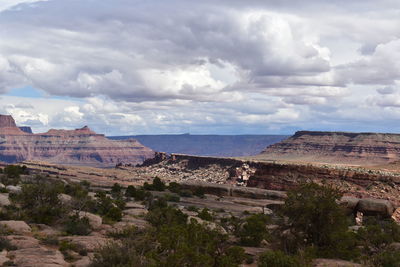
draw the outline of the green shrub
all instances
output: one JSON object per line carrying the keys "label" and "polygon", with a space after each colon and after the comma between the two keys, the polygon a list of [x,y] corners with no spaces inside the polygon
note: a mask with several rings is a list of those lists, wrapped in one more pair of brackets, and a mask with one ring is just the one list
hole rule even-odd
{"label": "green shrub", "polygon": [[374,266],[387,267],[400,267],[400,251],[396,250],[385,250],[375,255],[372,260]]}
{"label": "green shrub", "polygon": [[116,230],[108,233],[108,236],[112,238],[118,239],[127,238],[136,234],[137,232],[138,234],[138,229],[134,226],[128,226],[120,230]]}
{"label": "green shrub", "polygon": [[0,251],[5,250],[9,251],[12,250],[16,250],[17,248],[15,246],[11,245],[11,244],[6,238],[2,237],[0,237]]}
{"label": "green shrub", "polygon": [[79,253],[79,255],[84,256],[88,255],[87,254],[87,252],[85,248],[79,245],[72,243],[71,242],[66,240],[63,240],[59,242],[59,248],[60,252],[64,255],[64,259],[67,261],[73,261],[77,259],[73,252],[72,254],[71,251]]}
{"label": "green shrub", "polygon": [[91,227],[89,221],[87,217],[83,217],[81,218],[77,215],[72,215],[74,216],[70,216],[64,224],[64,231],[70,235],[87,235],[91,233]]}
{"label": "green shrub", "polygon": [[237,266],[243,263],[243,261],[245,261],[247,257],[246,258],[245,250],[241,247],[237,246],[234,246],[227,248],[224,255],[219,263],[220,266]]}
{"label": "green shrub", "polygon": [[137,201],[142,201],[148,198],[151,194],[152,193],[147,192],[144,188],[145,187],[151,186],[146,183],[144,183],[148,185],[147,186],[143,185],[145,186],[141,189],[138,189],[131,185],[127,187],[127,188],[125,192],[125,196],[128,197],[134,198]]}
{"label": "green shrub", "polygon": [[214,220],[213,219],[213,217],[209,210],[207,208],[203,208],[201,211],[201,212],[198,213],[198,217],[203,220],[210,221]]}
{"label": "green shrub", "polygon": [[176,195],[171,194],[167,194],[163,197],[168,201],[173,202],[178,202],[180,201],[180,197]]}
{"label": "green shrub", "polygon": [[125,192],[125,196],[127,197],[131,197],[134,198],[136,194],[137,191],[135,187],[131,185],[129,185],[126,190]]}
{"label": "green shrub", "polygon": [[41,177],[36,177],[35,183],[31,184],[26,184],[22,186],[22,191],[12,199],[20,205],[22,211],[27,215],[29,221],[36,223],[50,224],[61,218],[65,213],[66,211],[59,199],[58,195],[63,191],[59,184],[56,184],[46,181]]}
{"label": "green shrub", "polygon": [[152,183],[153,189],[153,190],[158,191],[164,191],[166,189],[166,185],[165,184],[159,177],[155,177],[153,180],[153,185]]}
{"label": "green shrub", "polygon": [[139,248],[138,242],[132,241],[116,242],[109,243],[97,250],[91,263],[89,266],[92,267],[103,267],[118,266],[122,267],[126,266],[145,267],[149,266],[148,260],[138,252],[135,248]]}
{"label": "green shrub", "polygon": [[111,207],[105,215],[106,219],[110,219],[110,220],[115,222],[117,221],[121,221],[122,217],[122,210],[120,208],[116,207]]}
{"label": "green shrub", "polygon": [[101,192],[96,193],[95,197],[96,197],[95,207],[94,208],[94,212],[99,214],[101,215],[105,215],[114,205],[113,200],[108,196],[107,196],[105,192],[101,191]]}
{"label": "green shrub", "polygon": [[357,238],[361,241],[361,245],[364,247],[364,251],[368,254],[371,254],[377,251],[383,250],[390,244],[394,242],[400,242],[400,226],[395,222],[391,219],[385,220],[378,220],[375,218],[369,218],[367,217],[364,221],[364,227],[360,228],[357,233]]}
{"label": "green shrub", "polygon": [[174,193],[178,194],[180,193],[182,189],[181,185],[175,182],[171,182],[170,184],[169,182],[168,189],[168,190]]}
{"label": "green shrub", "polygon": [[172,207],[167,205],[165,201],[161,200],[158,200],[149,207],[149,211],[146,216],[146,220],[153,226],[158,228],[164,225],[179,224],[186,224],[188,216],[181,211]]}
{"label": "green shrub", "polygon": [[259,257],[258,267],[299,267],[301,266],[298,262],[294,256],[287,255],[281,251],[268,251],[264,253]]}
{"label": "green shrub", "polygon": [[85,180],[81,181],[80,180],[80,185],[81,185],[86,188],[89,189],[91,185],[91,183],[89,181]]}
{"label": "green shrub", "polygon": [[20,181],[20,175],[29,173],[26,166],[13,165],[9,165],[5,167],[3,171],[4,175],[1,178],[1,182],[6,185],[17,185]]}
{"label": "green shrub", "polygon": [[284,248],[294,253],[299,249],[310,246],[315,246],[317,249],[317,254],[326,257],[333,256],[337,258],[350,259],[359,255],[355,246],[355,235],[348,233],[349,222],[342,207],[337,203],[342,195],[340,191],[329,186],[323,186],[313,183],[309,183],[298,186],[298,188],[288,191],[288,196],[281,210],[283,216],[289,220],[283,226],[289,230],[290,238],[283,238]]}
{"label": "green shrub", "polygon": [[194,195],[200,198],[204,198],[205,196],[205,192],[204,188],[200,187],[198,187],[194,190],[193,195]]}
{"label": "green shrub", "polygon": [[152,184],[148,184],[147,182],[144,183],[143,188],[144,190],[153,191],[164,191],[166,189],[166,185],[165,184],[159,177],[155,177],[153,180]]}
{"label": "green shrub", "polygon": [[179,193],[180,196],[183,197],[188,197],[188,198],[193,196],[192,192],[189,190],[181,190]]}
{"label": "green shrub", "polygon": [[259,246],[262,240],[270,238],[266,226],[270,219],[269,217],[263,214],[255,214],[247,217],[245,221],[240,228],[239,232],[237,234],[238,237],[240,237],[240,242],[242,245],[255,247]]}
{"label": "green shrub", "polygon": [[76,183],[71,183],[64,186],[64,193],[69,195],[73,197],[77,197],[79,198],[84,197],[88,195],[88,189],[80,184]]}
{"label": "green shrub", "polygon": [[187,216],[180,211],[166,204],[165,200],[157,200],[151,205],[147,218],[153,227],[150,227],[142,231],[127,229],[127,233],[117,234],[118,242],[108,244],[96,252],[91,266],[99,267],[112,266],[177,266],[232,267],[237,266],[243,262],[245,258],[244,250],[239,247],[233,247],[229,245],[228,236],[216,230],[211,230],[198,223],[194,222],[187,223]]}
{"label": "green shrub", "polygon": [[118,198],[122,196],[122,189],[123,189],[118,183],[114,183],[112,187],[110,192],[113,197],[114,198]]}
{"label": "green shrub", "polygon": [[153,186],[150,184],[146,182],[144,182],[143,187],[144,190],[153,191]]}
{"label": "green shrub", "polygon": [[193,206],[190,206],[186,208],[188,209],[186,210],[194,212],[198,212],[199,209],[197,207]]}

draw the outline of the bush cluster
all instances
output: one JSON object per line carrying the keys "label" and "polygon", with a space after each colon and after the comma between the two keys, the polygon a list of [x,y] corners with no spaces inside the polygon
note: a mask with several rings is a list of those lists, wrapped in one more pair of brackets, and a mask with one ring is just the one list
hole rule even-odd
{"label": "bush cluster", "polygon": [[238,266],[244,261],[245,257],[243,248],[231,245],[228,241],[228,236],[216,230],[211,230],[198,223],[193,220],[188,223],[187,216],[177,209],[168,205],[164,199],[153,201],[148,214],[146,218],[152,226],[143,231],[131,229],[123,233],[113,235],[119,239],[116,243],[109,244],[98,250],[91,267],[109,266]]}

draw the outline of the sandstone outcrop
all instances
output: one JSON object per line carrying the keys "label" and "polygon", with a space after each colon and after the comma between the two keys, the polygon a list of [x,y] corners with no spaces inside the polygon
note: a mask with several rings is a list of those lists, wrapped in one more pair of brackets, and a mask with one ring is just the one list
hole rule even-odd
{"label": "sandstone outcrop", "polygon": [[43,247],[37,248],[30,248],[22,249],[10,252],[9,254],[16,266],[27,267],[57,267],[55,266],[66,267],[70,265],[65,261],[63,256],[61,252],[57,250],[50,250]]}
{"label": "sandstone outcrop", "polygon": [[370,165],[387,163],[400,160],[400,134],[378,133],[363,133],[333,132],[299,131],[291,137],[268,147],[256,158],[274,160],[283,160],[307,162],[339,163],[344,164],[355,164]]}
{"label": "sandstone outcrop", "polygon": [[84,165],[103,167],[109,167],[114,166],[119,163],[124,163],[137,164],[142,163],[145,159],[153,157],[154,153],[151,149],[145,147],[137,141],[132,139],[128,140],[118,141],[108,139],[104,135],[95,133],[86,126],[82,128],[74,130],[58,130],[52,129],[45,133],[31,134],[26,126],[22,130],[16,126],[14,119],[10,116],[0,115],[0,161],[8,163],[13,163],[30,160],[43,161],[59,164]]}
{"label": "sandstone outcrop", "polygon": [[393,214],[395,210],[393,203],[387,200],[367,198],[361,199],[353,197],[345,196],[340,200],[340,204],[345,207],[349,214],[351,213],[355,215],[357,212],[361,212],[363,215],[370,216],[378,216],[384,218],[390,218]]}
{"label": "sandstone outcrop", "polygon": [[27,233],[31,232],[31,228],[27,223],[23,221],[18,221],[11,220],[7,221],[0,221],[0,225],[4,226],[8,229],[16,233]]}

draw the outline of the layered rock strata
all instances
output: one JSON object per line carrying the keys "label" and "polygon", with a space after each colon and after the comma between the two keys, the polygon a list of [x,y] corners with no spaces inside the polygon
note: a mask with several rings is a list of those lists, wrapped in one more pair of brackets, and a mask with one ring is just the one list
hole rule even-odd
{"label": "layered rock strata", "polygon": [[359,133],[337,132],[325,132],[299,131],[289,138],[268,147],[257,157],[261,159],[282,160],[309,162],[317,162],[347,164],[370,165],[387,163],[400,160],[400,134],[376,133]]}
{"label": "layered rock strata", "polygon": [[56,130],[52,129],[45,133],[33,134],[22,130],[16,126],[14,119],[10,116],[0,115],[0,161],[11,163],[19,162],[29,160],[44,161],[59,164],[88,165],[88,166],[109,167],[114,166],[119,163],[123,163],[138,164],[149,158],[153,157],[154,152],[133,139],[121,141],[108,140],[104,135],[95,133],[86,126],[80,129],[72,130]]}

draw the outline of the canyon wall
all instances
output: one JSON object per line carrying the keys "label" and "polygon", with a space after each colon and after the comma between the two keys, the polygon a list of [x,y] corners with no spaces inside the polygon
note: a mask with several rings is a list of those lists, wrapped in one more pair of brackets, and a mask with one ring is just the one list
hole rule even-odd
{"label": "canyon wall", "polygon": [[400,160],[400,134],[374,133],[358,133],[336,132],[324,132],[298,131],[293,136],[278,143],[268,146],[257,158],[261,159],[309,162],[315,162],[366,165],[374,165],[388,163]]}
{"label": "canyon wall", "polygon": [[103,134],[97,134],[91,130],[86,126],[80,129],[72,130],[56,130],[52,129],[45,133],[32,134],[17,127],[14,120],[11,116],[0,115],[0,161],[11,163],[33,160],[61,164],[68,164],[83,165],[103,167],[112,167],[121,162],[133,164],[138,164],[149,158],[153,157],[154,153],[152,150],[144,146],[135,140],[116,141],[108,139]]}

